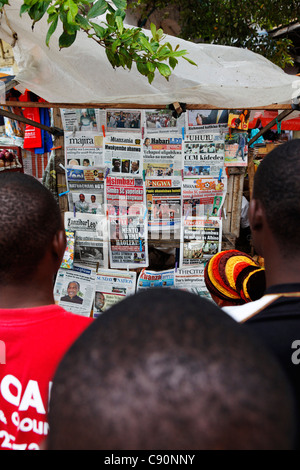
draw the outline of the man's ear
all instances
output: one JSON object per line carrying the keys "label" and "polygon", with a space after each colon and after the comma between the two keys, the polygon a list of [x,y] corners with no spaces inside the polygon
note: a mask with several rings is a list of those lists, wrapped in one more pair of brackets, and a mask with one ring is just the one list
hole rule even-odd
{"label": "man's ear", "polygon": [[55,234],[52,243],[52,252],[54,256],[54,258],[57,264],[57,269],[58,269],[61,263],[66,247],[67,242],[66,238],[66,234],[64,229],[59,229]]}
{"label": "man's ear", "polygon": [[249,210],[248,214],[251,231],[259,231],[263,227],[264,217],[264,210],[260,201],[256,199],[251,199],[249,206]]}

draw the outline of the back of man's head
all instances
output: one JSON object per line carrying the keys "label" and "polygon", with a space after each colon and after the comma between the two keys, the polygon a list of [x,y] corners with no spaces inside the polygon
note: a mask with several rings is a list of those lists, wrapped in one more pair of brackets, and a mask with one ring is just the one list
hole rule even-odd
{"label": "back of man's head", "polygon": [[290,256],[294,257],[300,250],[299,240],[300,238],[300,188],[300,139],[296,139],[277,146],[268,154],[264,158],[258,167],[254,180],[253,193],[253,198],[260,201],[265,211],[265,216],[272,233],[278,244],[280,244],[280,249],[285,256]]}
{"label": "back of man's head", "polygon": [[0,277],[2,285],[29,278],[42,258],[55,233],[62,227],[62,220],[58,204],[50,191],[46,188],[34,177],[17,172],[0,173]]}
{"label": "back of man's head", "polygon": [[243,326],[235,322],[211,302],[193,294],[178,290],[153,288],[129,297],[112,307],[95,321],[73,345],[58,368],[52,387],[49,418],[50,430],[48,449],[154,450],[159,449],[274,449],[289,448],[293,439],[293,407],[290,393],[280,369],[262,346],[254,340]]}

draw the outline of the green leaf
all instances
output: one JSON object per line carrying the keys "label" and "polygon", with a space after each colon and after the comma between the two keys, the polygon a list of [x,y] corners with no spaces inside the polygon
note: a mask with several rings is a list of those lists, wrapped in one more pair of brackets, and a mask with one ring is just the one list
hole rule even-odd
{"label": "green leaf", "polygon": [[116,16],[116,22],[118,30],[120,33],[121,35],[123,32],[123,21],[121,17],[120,16]]}
{"label": "green leaf", "polygon": [[127,6],[127,0],[112,0],[112,1],[117,8],[123,10],[125,10]]}
{"label": "green leaf", "polygon": [[152,54],[154,53],[153,49],[147,38],[144,36],[140,36],[140,42],[144,48],[150,52]]}
{"label": "green leaf", "polygon": [[68,34],[67,32],[63,32],[60,36],[59,39],[59,47],[62,48],[67,48],[71,46],[74,42],[76,38],[77,32],[76,30],[73,34]]}
{"label": "green leaf", "polygon": [[47,32],[46,39],[46,45],[49,46],[49,42],[52,35],[56,29],[58,22],[58,14],[51,24]]}
{"label": "green leaf", "polygon": [[185,56],[183,56],[183,60],[184,59],[188,62],[193,65],[198,66],[196,63],[187,57]]}
{"label": "green leaf", "polygon": [[161,75],[167,78],[171,75],[171,70],[169,66],[167,64],[161,63],[157,62],[159,63],[156,63],[156,66],[158,70]]}
{"label": "green leaf", "polygon": [[79,14],[77,14],[75,18],[75,19],[77,23],[80,27],[82,29],[86,31],[88,31],[90,28],[90,24],[88,20],[83,16]]}
{"label": "green leaf", "polygon": [[107,30],[99,25],[95,23],[92,22],[90,23],[94,30],[97,36],[101,39],[103,39],[105,37],[106,33]]}
{"label": "green leaf", "polygon": [[151,23],[150,26],[151,32],[154,39],[156,40],[156,32],[157,30],[155,24]]}
{"label": "green leaf", "polygon": [[153,72],[149,72],[151,73],[148,73],[147,78],[148,78],[148,82],[151,84],[155,76]]}
{"label": "green leaf", "polygon": [[173,69],[175,68],[178,63],[178,60],[172,57],[170,57],[169,60],[169,64],[172,68]]}
{"label": "green leaf", "polygon": [[[19,11],[20,16],[22,16],[22,14],[26,12],[30,9],[30,5],[23,4],[20,9],[20,13]],[[0,7],[4,6],[0,4]]]}
{"label": "green leaf", "polygon": [[104,0],[98,0],[92,7],[89,11],[87,15],[87,17],[88,19],[97,17],[103,15],[107,10],[108,6],[106,1]]}

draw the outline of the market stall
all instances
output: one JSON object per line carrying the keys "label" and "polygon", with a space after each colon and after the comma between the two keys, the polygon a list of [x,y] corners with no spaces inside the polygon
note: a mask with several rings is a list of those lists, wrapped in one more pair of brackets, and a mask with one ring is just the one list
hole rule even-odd
{"label": "market stall", "polygon": [[[59,51],[52,41],[49,49],[44,43],[44,22],[36,24],[33,32],[25,18],[20,19],[16,7],[9,6],[2,20],[0,36],[8,42],[14,41],[14,51],[19,70],[15,77],[15,88],[23,97],[12,100],[8,94],[1,113],[7,119],[16,119],[17,109],[23,109],[24,141],[34,127],[52,136],[49,160],[42,176],[43,181],[55,193],[64,216],[69,245],[55,284],[55,298],[57,303],[69,308],[64,299],[70,277],[80,280],[82,302],[71,306],[75,312],[89,316],[92,309],[94,316],[136,290],[155,286],[184,288],[208,297],[204,281],[204,266],[211,256],[223,248],[233,247],[238,236],[245,174],[248,166],[248,128],[257,109],[285,110],[286,115],[297,109],[300,93],[300,79],[286,74],[264,58],[247,50],[228,47],[189,43],[173,37],[166,38],[173,44],[187,50],[197,67],[180,60],[169,81],[157,75],[151,85],[134,68],[129,72],[122,69],[113,70],[102,49],[84,36],[68,49]],[[51,122],[41,123],[42,109],[51,109]]]}

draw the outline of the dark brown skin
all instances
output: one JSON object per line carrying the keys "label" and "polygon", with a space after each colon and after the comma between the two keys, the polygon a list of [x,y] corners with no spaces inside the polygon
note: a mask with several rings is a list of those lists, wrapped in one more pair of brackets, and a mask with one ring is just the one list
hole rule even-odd
{"label": "dark brown skin", "polygon": [[62,228],[55,235],[53,239],[47,248],[45,255],[36,268],[33,276],[26,278],[21,282],[4,285],[0,285],[1,308],[29,308],[47,305],[54,304],[53,287],[53,283],[54,277],[60,266],[66,246],[66,239],[65,232]]}
{"label": "dark brown skin", "polygon": [[266,286],[267,288],[273,285],[292,283],[300,283],[300,269],[299,271],[300,259],[294,253],[288,258],[282,254],[282,251],[280,245],[274,237],[266,219],[266,216],[264,208],[259,200],[252,199],[250,202],[249,211],[249,219],[253,242],[254,247],[258,254],[264,258],[266,278]]}

